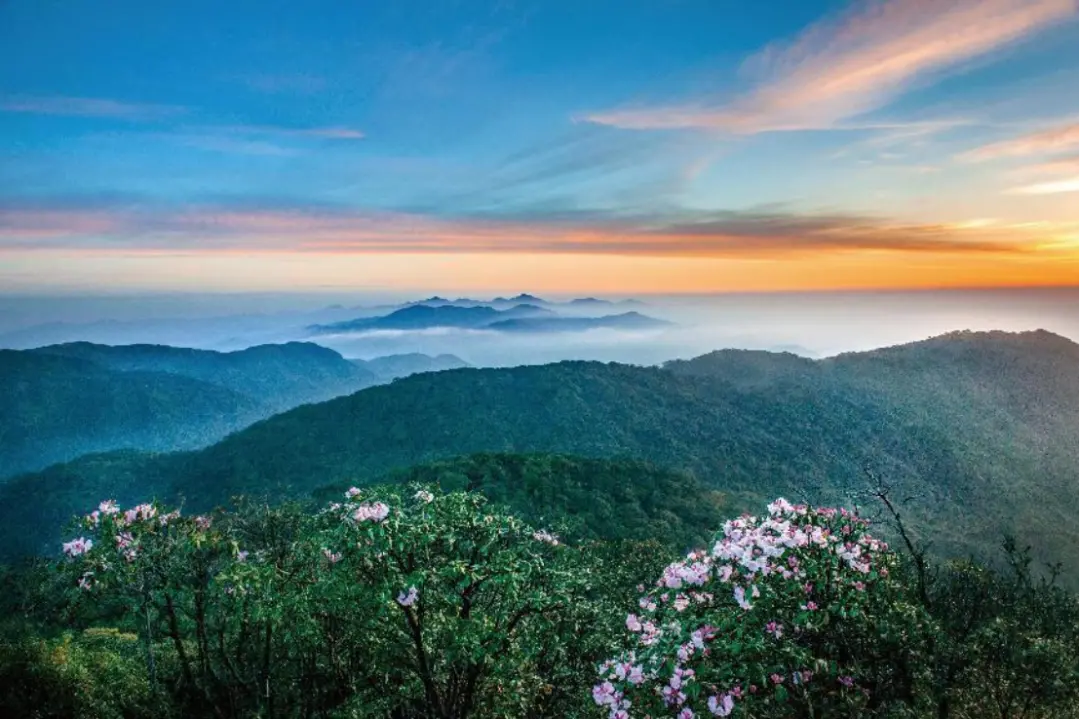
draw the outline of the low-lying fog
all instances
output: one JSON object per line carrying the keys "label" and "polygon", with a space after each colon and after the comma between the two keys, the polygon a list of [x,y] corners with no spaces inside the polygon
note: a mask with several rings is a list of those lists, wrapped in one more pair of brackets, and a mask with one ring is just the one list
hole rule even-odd
{"label": "low-lying fog", "polygon": [[[367,359],[397,353],[453,354],[476,366],[499,366],[581,359],[651,364],[729,347],[787,351],[814,357],[903,343],[958,329],[1019,331],[1041,328],[1078,340],[1078,297],[1075,289],[1021,289],[1007,290],[728,295],[696,297],[638,297],[644,305],[574,309],[552,306],[559,314],[596,316],[631,311],[676,323],[669,327],[640,331],[604,329],[539,333],[525,333],[442,327],[412,330],[386,329],[319,335],[307,329],[312,325],[387,314],[402,300],[422,298],[309,295],[159,295],[148,297],[0,297],[0,347],[17,349],[80,340],[111,344],[156,343],[220,350],[240,349],[255,344],[301,340],[318,342],[351,358]],[[544,297],[556,301],[570,298]]]}

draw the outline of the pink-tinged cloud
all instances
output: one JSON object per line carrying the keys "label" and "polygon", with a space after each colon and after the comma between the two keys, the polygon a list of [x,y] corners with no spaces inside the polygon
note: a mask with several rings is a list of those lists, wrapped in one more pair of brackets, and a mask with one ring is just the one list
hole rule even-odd
{"label": "pink-tinged cloud", "polygon": [[885,2],[863,2],[844,15],[810,26],[789,44],[770,45],[746,62],[746,70],[760,78],[751,91],[725,104],[705,101],[638,109],[620,109],[586,114],[582,120],[627,129],[717,129],[736,133],[843,128],[843,121],[882,107],[904,91],[934,75],[1001,48],[1050,25],[1075,16],[1076,2],[1069,0],[892,0]]}
{"label": "pink-tinged cloud", "polygon": [[1080,124],[1073,122],[981,146],[960,154],[957,159],[972,162],[977,162],[1012,157],[1049,154],[1070,150],[1075,153],[1080,145]]}
{"label": "pink-tinged cloud", "polygon": [[185,108],[176,106],[126,102],[108,99],[58,96],[2,96],[0,100],[0,112],[63,116],[108,118],[132,121],[151,121],[169,118],[186,112]]}
{"label": "pink-tinged cloud", "polygon": [[348,139],[350,140],[361,139],[365,137],[364,133],[358,130],[344,127],[317,127],[313,128],[296,130],[290,131],[296,134],[306,136],[330,139]]}
{"label": "pink-tinged cloud", "polygon": [[0,210],[0,251],[62,248],[85,252],[144,251],[370,253],[533,253],[679,257],[683,256],[765,258],[865,251],[906,253],[1013,254],[1036,247],[1043,236],[1008,228],[964,225],[910,225],[874,218],[839,215],[805,215],[763,212],[682,213],[631,218],[602,216],[532,221],[494,218],[452,219],[410,214],[327,211],[247,210],[207,207],[192,207],[178,210]]}
{"label": "pink-tinged cloud", "polygon": [[1076,154],[1065,157],[1062,157],[1041,162],[1022,168],[1024,174],[1070,174],[1075,175],[1080,174],[1080,159]]}
{"label": "pink-tinged cloud", "polygon": [[1080,182],[1076,176],[1053,181],[1032,184],[1013,188],[1007,191],[1007,194],[1030,195],[1036,195],[1057,194],[1073,192],[1080,190]]}
{"label": "pink-tinged cloud", "polygon": [[55,211],[31,209],[0,209],[0,242],[5,238],[43,239],[88,236],[102,236],[126,232],[128,224],[124,216],[116,213],[102,210],[65,210]]}

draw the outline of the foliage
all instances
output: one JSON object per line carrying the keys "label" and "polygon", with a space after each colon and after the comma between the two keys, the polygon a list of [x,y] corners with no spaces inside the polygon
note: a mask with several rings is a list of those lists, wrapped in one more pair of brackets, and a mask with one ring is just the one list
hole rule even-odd
{"label": "foliage", "polygon": [[[219,715],[304,716],[337,712],[344,716],[569,716],[585,704],[587,670],[612,646],[603,642],[613,618],[610,602],[636,575],[614,588],[594,574],[594,559],[582,549],[565,545],[549,532],[493,509],[477,494],[389,488],[366,494],[352,488],[344,501],[312,516],[293,507],[249,506],[234,514],[186,517],[149,503],[123,511],[108,501],[84,520],[86,535],[65,544],[65,569],[80,603],[123,603],[128,621],[143,634],[152,684],[176,687],[172,696],[185,712]],[[162,677],[159,637],[169,640],[169,660],[177,676]]]}
{"label": "foliage", "polygon": [[0,710],[14,716],[99,717],[596,717],[598,703],[606,716],[885,717],[1015,717],[1047,719],[1076,713],[1077,625],[1074,596],[1031,574],[1030,555],[1007,542],[1004,574],[968,563],[930,564],[901,526],[903,545],[917,550],[906,558],[868,534],[867,521],[849,512],[773,502],[768,516],[730,519],[709,546],[670,564],[671,545],[636,539],[564,541],[557,521],[533,527],[475,493],[401,484],[356,490],[313,513],[300,506],[242,503],[235,511],[189,516],[150,503],[124,509],[108,501],[82,520],[53,572],[38,564],[4,577],[6,625],[0,627],[0,682],[10,690],[0,700]]}
{"label": "foliage", "polygon": [[[606,460],[551,454],[482,453],[419,465],[388,475],[384,480],[397,483],[436,484],[444,490],[480,492],[492,502],[506,507],[529,522],[543,524],[558,521],[562,534],[573,540],[589,539],[655,541],[681,551],[703,545],[720,521],[728,500],[722,493],[711,490],[690,474],[666,470],[638,460]],[[336,494],[346,487],[336,484],[332,492]]]}
{"label": "foliage", "polygon": [[169,714],[153,697],[138,647],[137,635],[106,628],[92,628],[79,633],[67,632],[52,640],[31,635],[7,636],[0,641],[0,688],[0,715],[33,719],[40,717],[70,717],[74,719],[120,719],[128,717],[165,717]]}
{"label": "foliage", "polygon": [[596,458],[630,458],[693,474],[705,488],[724,492],[727,511],[743,511],[781,495],[828,505],[842,504],[863,482],[866,465],[901,482],[916,499],[909,508],[912,531],[933,539],[937,557],[991,556],[1002,531],[1014,532],[1040,562],[1063,562],[1068,580],[1076,577],[1077,529],[1067,510],[1077,502],[1077,414],[1060,399],[1076,397],[1076,343],[1043,332],[1009,335],[976,333],[819,361],[752,356],[704,370],[674,365],[664,369],[578,362],[501,369],[461,370],[417,375],[321,404],[301,407],[257,424],[199,452],[155,456],[95,458],[12,480],[0,487],[0,553],[55,547],[57,519],[80,510],[92,496],[114,496],[126,502],[153,495],[200,512],[240,495],[302,498],[326,484],[371,484],[404,467],[479,452],[561,452]]}
{"label": "foliage", "polygon": [[866,533],[866,521],[844,510],[817,509],[776,500],[765,518],[746,516],[726,522],[712,547],[667,566],[653,588],[642,594],[635,612],[627,615],[625,625],[630,635],[626,652],[600,666],[601,680],[593,689],[593,697],[611,719],[627,719],[631,716],[729,716],[786,717],[898,715],[915,707],[930,620],[896,578],[897,560],[885,544]]}

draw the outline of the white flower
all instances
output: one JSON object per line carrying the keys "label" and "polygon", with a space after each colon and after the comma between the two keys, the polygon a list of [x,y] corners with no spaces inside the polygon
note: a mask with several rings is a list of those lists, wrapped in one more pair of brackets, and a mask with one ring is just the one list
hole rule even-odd
{"label": "white flower", "polygon": [[533,539],[546,543],[556,547],[559,543],[558,537],[543,529],[533,532]]}
{"label": "white flower", "polygon": [[410,607],[418,600],[418,589],[414,586],[410,586],[407,592],[404,591],[400,592],[396,600],[398,604],[404,607]]}

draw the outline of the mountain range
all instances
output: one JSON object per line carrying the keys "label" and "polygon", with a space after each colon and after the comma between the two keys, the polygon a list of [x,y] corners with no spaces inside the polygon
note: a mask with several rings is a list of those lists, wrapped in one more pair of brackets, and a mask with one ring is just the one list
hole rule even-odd
{"label": "mountain range", "polygon": [[553,452],[602,459],[641,460],[694,477],[704,487],[723,494],[729,510],[756,509],[772,497],[865,504],[871,476],[894,487],[915,533],[934,537],[934,551],[946,556],[986,553],[1007,530],[1032,545],[1039,560],[1064,562],[1070,577],[1077,566],[1077,527],[1072,514],[1077,504],[1077,343],[1046,332],[957,333],[910,344],[814,361],[790,354],[725,350],[655,368],[579,361],[501,369],[462,369],[416,375],[318,404],[299,407],[254,424],[202,450],[167,454],[128,452],[92,456],[13,479],[0,487],[0,545],[7,554],[50,549],[65,518],[108,496],[127,503],[153,496],[181,500],[190,512],[222,503],[237,494],[303,497],[330,483],[377,483],[416,464],[484,452]]}
{"label": "mountain range", "polygon": [[466,365],[458,357],[415,355],[350,361],[333,351],[308,342],[258,346],[229,353],[154,345],[107,346],[80,342],[22,351],[0,350],[0,477],[39,468],[92,452],[128,448],[156,451],[191,449],[211,443],[240,428],[300,404],[319,402],[415,372]]}
{"label": "mountain range", "polygon": [[631,330],[656,329],[673,323],[632,312],[594,317],[562,316],[551,310],[535,304],[520,303],[501,309],[488,305],[462,305],[448,302],[444,304],[412,304],[383,316],[358,318],[322,325],[314,325],[308,328],[315,335],[384,330],[413,330],[448,327],[453,328],[486,329],[490,331],[547,333],[605,328]]}

